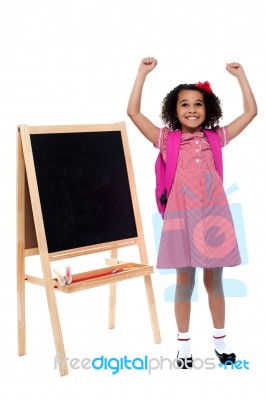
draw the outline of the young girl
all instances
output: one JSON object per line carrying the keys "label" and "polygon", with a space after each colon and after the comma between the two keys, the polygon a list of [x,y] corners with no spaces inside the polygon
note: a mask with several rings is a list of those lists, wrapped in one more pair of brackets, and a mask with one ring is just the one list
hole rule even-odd
{"label": "young girl", "polygon": [[128,115],[143,135],[159,149],[165,160],[168,135],[174,130],[181,129],[177,168],[173,184],[168,198],[164,215],[163,227],[157,263],[157,268],[175,268],[177,272],[177,279],[175,301],[175,314],[178,332],[178,344],[177,365],[184,370],[193,366],[189,330],[192,291],[194,287],[196,266],[204,269],[204,283],[207,293],[214,329],[214,352],[222,363],[235,362],[237,356],[228,348],[225,338],[225,305],[222,281],[223,267],[237,266],[241,263],[234,227],[227,200],[222,183],[222,161],[220,149],[242,132],[257,114],[256,102],[243,68],[239,63],[234,62],[226,64],[226,70],[237,78],[243,96],[243,113],[225,127],[220,128],[218,125],[222,112],[219,98],[213,93],[209,82],[190,84],[181,84],[173,89],[163,100],[161,115],[164,126],[161,130],[140,112],[142,92],[146,77],[157,65],[157,59],[150,57],[141,61],[128,104]]}

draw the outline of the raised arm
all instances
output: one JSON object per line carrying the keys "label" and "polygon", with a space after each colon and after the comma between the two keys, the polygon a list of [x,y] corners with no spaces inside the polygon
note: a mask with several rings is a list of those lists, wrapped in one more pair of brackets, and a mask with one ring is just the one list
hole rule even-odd
{"label": "raised arm", "polygon": [[138,71],[131,93],[128,104],[127,113],[132,121],[146,138],[155,144],[157,132],[158,128],[147,118],[140,112],[141,106],[141,100],[143,87],[146,79],[147,74],[155,68],[157,64],[157,59],[153,58],[144,58],[141,62]]}
{"label": "raised arm", "polygon": [[226,65],[226,70],[231,74],[237,78],[242,92],[243,102],[243,113],[228,125],[228,129],[229,139],[231,140],[241,133],[257,114],[257,105],[252,90],[250,86],[244,70],[241,64],[233,62]]}

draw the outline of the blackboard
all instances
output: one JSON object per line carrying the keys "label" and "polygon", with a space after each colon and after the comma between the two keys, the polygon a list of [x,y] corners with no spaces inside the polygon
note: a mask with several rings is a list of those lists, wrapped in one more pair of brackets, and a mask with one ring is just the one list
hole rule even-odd
{"label": "blackboard", "polygon": [[137,232],[129,180],[122,139],[120,131],[97,131],[93,132],[75,132],[30,134],[30,139],[39,194],[48,249],[50,253],[137,237]]}

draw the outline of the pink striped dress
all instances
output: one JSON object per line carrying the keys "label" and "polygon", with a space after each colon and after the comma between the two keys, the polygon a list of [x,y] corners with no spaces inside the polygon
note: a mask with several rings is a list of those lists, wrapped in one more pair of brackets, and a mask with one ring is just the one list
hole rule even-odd
{"label": "pink striped dress", "polygon": [[[215,166],[210,145],[204,133],[199,131],[193,134],[189,133],[182,134],[181,138],[177,168],[173,185],[168,200],[164,217],[162,233],[157,262],[157,268],[176,268],[192,267],[213,268],[239,265],[241,261],[232,218],[224,188]],[[156,146],[165,158],[167,140],[169,129],[159,129]],[[227,127],[217,128],[217,134],[219,135],[222,147],[229,142]]]}

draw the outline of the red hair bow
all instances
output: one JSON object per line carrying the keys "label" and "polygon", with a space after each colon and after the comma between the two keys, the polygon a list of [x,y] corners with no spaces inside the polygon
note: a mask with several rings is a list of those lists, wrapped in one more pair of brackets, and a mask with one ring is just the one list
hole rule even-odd
{"label": "red hair bow", "polygon": [[212,88],[211,90],[210,83],[207,81],[203,82],[205,83],[200,82],[196,83],[195,86],[201,89],[206,92],[211,93],[212,93]]}

